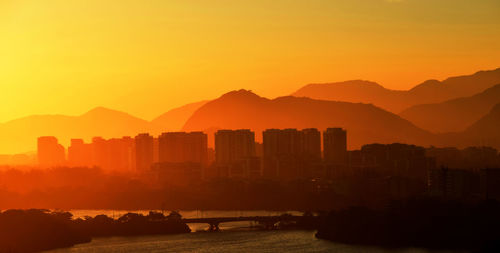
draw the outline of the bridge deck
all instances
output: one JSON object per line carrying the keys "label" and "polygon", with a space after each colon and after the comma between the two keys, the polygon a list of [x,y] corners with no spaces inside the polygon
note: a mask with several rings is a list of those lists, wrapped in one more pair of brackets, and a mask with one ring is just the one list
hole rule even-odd
{"label": "bridge deck", "polygon": [[232,222],[247,221],[266,222],[270,222],[275,221],[273,222],[284,221],[297,221],[303,218],[302,216],[249,216],[245,217],[224,217],[202,218],[188,218],[182,219],[183,222],[188,223],[217,223]]}

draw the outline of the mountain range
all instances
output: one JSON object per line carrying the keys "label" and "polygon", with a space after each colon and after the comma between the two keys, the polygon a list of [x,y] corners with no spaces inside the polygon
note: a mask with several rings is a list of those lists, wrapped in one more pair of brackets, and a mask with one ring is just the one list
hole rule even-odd
{"label": "mountain range", "polygon": [[480,145],[496,147],[500,147],[500,103],[497,103],[491,110],[488,114],[484,116],[479,120],[467,128],[464,133],[463,138],[466,138],[465,142],[469,145]]}
{"label": "mountain range", "polygon": [[247,90],[231,91],[218,98],[207,103],[198,109],[189,119],[183,127],[183,131],[189,131],[215,129],[250,129],[256,132],[257,140],[261,140],[261,131],[270,128],[317,128],[321,130],[334,126],[348,129],[349,135],[349,148],[358,148],[363,144],[377,142],[387,143],[398,142],[424,143],[430,140],[432,135],[398,116],[370,104],[317,100],[309,98],[288,96],[271,99],[263,98]]}
{"label": "mountain range", "polygon": [[441,103],[428,104],[424,104],[413,106],[403,111],[399,115],[413,123],[417,126],[433,132],[456,132],[463,131],[472,124],[488,113],[497,103],[500,103],[500,83],[476,95],[449,100]]}
{"label": "mountain range", "polygon": [[467,146],[488,146],[500,149],[500,103],[498,103],[485,115],[462,132],[456,133],[446,133],[438,135],[439,136],[441,145],[462,147]]}
{"label": "mountain range", "polygon": [[402,142],[423,145],[455,145],[460,146],[484,143],[490,143],[499,149],[498,130],[500,115],[499,102],[500,92],[500,69],[488,71],[481,71],[469,76],[452,77],[442,81],[427,81],[407,91],[389,90],[375,83],[367,81],[349,81],[338,83],[307,85],[292,95],[270,99],[262,97],[248,90],[231,91],[214,100],[198,102],[175,108],[149,122],[126,113],[100,107],[78,116],[52,115],[34,115],[0,124],[0,154],[22,153],[35,150],[37,136],[54,135],[67,147],[71,138],[82,138],[88,141],[95,136],[107,138],[126,136],[133,136],[141,132],[149,132],[155,135],[165,131],[206,131],[211,139],[213,131],[223,128],[249,128],[255,131],[259,141],[262,130],[269,128],[314,128],[341,127],[348,129],[349,148],[356,148],[363,144],[377,142],[385,143]]}
{"label": "mountain range", "polygon": [[500,83],[500,68],[487,71],[480,71],[472,75],[453,77],[447,79],[443,81],[433,80],[426,81],[408,90],[390,90],[374,82],[359,80],[331,83],[308,84],[290,95],[300,97],[308,97],[323,100],[332,100],[337,101],[371,103],[394,113],[398,113],[412,106],[420,104],[440,103],[451,99],[470,96],[474,95]]}
{"label": "mountain range", "polygon": [[164,131],[177,131],[181,129],[189,118],[197,109],[209,101],[206,100],[205,101],[201,101],[184,105],[180,107],[172,109],[165,113],[152,120],[151,123],[155,126],[153,130],[154,134],[159,134]]}
{"label": "mountain range", "polygon": [[79,116],[51,115],[38,115],[30,116],[11,121],[0,125],[0,138],[3,142],[0,145],[0,153],[20,153],[36,149],[37,136],[56,136],[63,145],[67,146],[72,138],[82,138],[88,140],[95,136],[100,136],[108,138],[126,135],[133,135],[142,131],[149,131],[150,127],[149,122],[119,111],[112,110],[101,107],[97,107]]}

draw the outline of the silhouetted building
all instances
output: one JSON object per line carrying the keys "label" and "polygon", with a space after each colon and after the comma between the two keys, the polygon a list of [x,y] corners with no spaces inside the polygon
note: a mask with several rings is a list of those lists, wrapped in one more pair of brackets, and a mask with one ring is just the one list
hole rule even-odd
{"label": "silhouetted building", "polygon": [[326,163],[340,165],[344,165],[347,161],[347,133],[345,129],[339,128],[328,128],[323,133],[323,145],[324,159]]}
{"label": "silhouetted building", "polygon": [[230,164],[236,161],[240,161],[241,159],[255,156],[255,135],[252,131],[245,129],[241,130],[220,130],[215,133],[215,160],[218,165],[225,165]]}
{"label": "silhouetted building", "polygon": [[152,164],[154,163],[154,138],[146,133],[136,135],[135,139],[136,169],[143,172],[150,169]]}
{"label": "silhouetted building", "polygon": [[456,148],[452,147],[448,147],[442,148],[431,147],[426,149],[426,155],[430,157],[435,157],[437,166],[444,167],[466,169],[489,168],[500,167],[500,160],[498,157],[498,152],[496,149],[489,147],[468,147],[464,149],[460,150]]}
{"label": "silhouetted building", "polygon": [[483,198],[487,199],[491,199],[500,200],[500,168],[484,168],[480,170],[480,192]]}
{"label": "silhouetted building", "polygon": [[438,167],[461,168],[462,166],[463,158],[462,154],[460,150],[454,147],[448,147],[440,148],[432,147],[426,149],[426,156],[434,158],[436,162],[436,166]]}
{"label": "silhouetted building", "polygon": [[122,138],[114,138],[107,140],[105,144],[107,149],[106,152],[107,155],[104,169],[106,169],[117,171],[133,171],[135,167],[134,158],[135,154],[134,150],[135,140],[127,136]]}
{"label": "silhouetted building", "polygon": [[153,163],[158,163],[160,161],[159,156],[159,138],[154,138],[153,136]]}
{"label": "silhouetted building", "polygon": [[52,136],[44,136],[38,138],[37,143],[37,147],[38,163],[41,167],[62,166],[65,162],[65,150],[63,146],[59,144],[57,138]]}
{"label": "silhouetted building", "polygon": [[164,133],[158,138],[159,146],[159,163],[184,163],[186,162],[199,163],[203,166],[206,166],[208,156],[207,135],[202,132],[192,132],[188,133],[184,132],[167,132],[169,133]]}
{"label": "silhouetted building", "polygon": [[92,165],[95,166],[102,168],[107,168],[109,164],[109,156],[110,156],[106,141],[104,138],[100,137],[94,137],[93,136],[91,145],[92,149]]}
{"label": "silhouetted building", "polygon": [[413,178],[423,181],[427,181],[427,172],[431,169],[435,169],[435,159],[426,156],[424,148],[413,145],[394,143],[392,144],[374,144],[364,145],[361,149],[362,166],[376,169],[370,173],[376,173],[382,175],[396,176],[406,178]]}
{"label": "silhouetted building", "polygon": [[309,128],[307,129],[303,129],[301,132],[303,140],[302,141],[302,157],[304,160],[311,161],[320,161],[321,159],[321,134],[317,129],[313,128]]}
{"label": "silhouetted building", "polygon": [[71,143],[69,147],[68,148],[68,162],[70,166],[81,167],[93,166],[92,161],[92,148],[91,144],[86,144],[83,139],[71,139]]}
{"label": "silhouetted building", "polygon": [[252,131],[245,129],[239,130],[220,130],[215,133],[215,164],[217,171],[217,175],[223,177],[239,177],[243,178],[252,177],[258,177],[261,175],[260,168],[260,159],[256,157],[255,142],[255,135]]}
{"label": "silhouetted building", "polygon": [[127,168],[131,171],[136,171],[136,156],[135,143],[135,139],[130,136],[126,136],[122,138],[123,144],[127,154]]}
{"label": "silhouetted building", "polygon": [[482,146],[480,147],[468,147],[462,150],[463,159],[463,163],[465,168],[500,168],[500,162],[498,159],[498,152],[495,148]]}
{"label": "silhouetted building", "polygon": [[304,179],[312,176],[312,169],[321,159],[321,137],[319,132],[315,129],[306,129],[299,131],[296,129],[268,129],[263,132],[263,174],[267,177],[283,179],[296,179],[300,178]]}
{"label": "silhouetted building", "polygon": [[107,140],[101,137],[94,137],[91,144],[87,144],[81,139],[71,139],[71,145],[68,149],[68,161],[71,166],[96,166],[105,170],[122,171],[133,171],[135,168],[135,142],[133,138],[127,136],[120,138],[114,138]]}
{"label": "silhouetted building", "polygon": [[438,196],[447,198],[456,199],[464,198],[478,193],[479,187],[479,176],[472,171],[463,169],[451,169],[444,167],[437,169],[431,169],[429,172],[429,180],[428,185],[429,193],[434,196]]}

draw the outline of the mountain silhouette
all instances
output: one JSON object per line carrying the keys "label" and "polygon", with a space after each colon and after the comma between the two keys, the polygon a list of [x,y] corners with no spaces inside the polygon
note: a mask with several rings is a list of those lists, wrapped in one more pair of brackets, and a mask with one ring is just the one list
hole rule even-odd
{"label": "mountain silhouette", "polygon": [[463,133],[464,138],[470,145],[481,146],[490,146],[500,148],[500,103],[497,103],[491,110],[488,114],[484,116],[465,130]]}
{"label": "mountain silhouette", "polygon": [[[443,81],[429,80],[407,91],[389,90],[374,82],[358,80],[329,84],[312,84],[304,87],[291,96],[280,97],[272,100],[261,97],[248,90],[233,91],[223,95],[216,100],[193,103],[173,109],[149,122],[126,113],[101,107],[95,108],[79,116],[51,115],[33,115],[0,124],[0,154],[11,154],[35,151],[37,137],[47,135],[56,136],[63,145],[67,146],[71,138],[82,138],[88,141],[95,136],[107,138],[126,136],[133,136],[141,132],[149,132],[156,135],[166,131],[176,131],[180,129],[188,131],[206,131],[212,144],[213,132],[219,129],[249,128],[256,131],[257,139],[261,138],[262,131],[268,128],[306,128],[313,127],[322,130],[328,127],[342,127],[347,129],[349,134],[349,148],[356,148],[363,144],[377,142],[385,143],[394,142],[402,142],[423,145],[450,145],[455,142],[459,147],[464,143],[496,136],[494,131],[476,132],[472,129],[496,127],[494,120],[481,118],[498,100],[500,92],[500,69],[488,71],[481,71],[469,76],[452,77]],[[382,108],[389,108],[393,111],[417,104],[422,104],[406,110],[399,116]],[[437,132],[455,131],[455,133],[434,134],[426,130]],[[487,116],[494,119],[497,115],[493,109]],[[331,100],[346,100],[341,102]]]}
{"label": "mountain silhouette", "polygon": [[0,138],[2,141],[0,144],[0,153],[19,153],[34,150],[36,149],[36,141],[39,136],[56,136],[63,145],[67,146],[72,138],[83,138],[88,141],[95,136],[101,136],[105,138],[118,137],[129,135],[134,135],[140,132],[149,130],[150,125],[147,121],[137,118],[126,113],[108,109],[102,107],[98,107],[78,116],[50,115],[35,115],[22,118],[0,124]]}
{"label": "mountain silhouette", "polygon": [[316,100],[311,98],[286,96],[277,98],[272,100],[261,97],[247,90],[240,90],[227,93],[219,98],[211,101],[200,107],[187,121],[182,130],[187,131],[214,129],[233,129],[248,128],[256,131],[256,138],[260,139],[263,130],[270,128],[317,128],[321,130],[331,127],[342,127],[348,129],[348,144],[350,148],[357,148],[364,144],[376,142],[385,143],[399,142],[416,143],[423,143],[432,138],[432,134],[420,129],[401,117],[370,104]]}
{"label": "mountain silhouette", "polygon": [[443,81],[433,80],[426,81],[406,91],[387,89],[377,83],[359,80],[333,83],[311,84],[304,86],[291,95],[293,96],[302,97],[309,97],[315,99],[354,102],[371,103],[386,110],[396,113],[398,113],[414,105],[423,104],[438,103],[455,98],[466,97],[479,93],[499,83],[500,83],[500,68],[488,71],[480,71],[472,75],[453,77],[447,79]]}
{"label": "mountain silhouette", "polygon": [[493,106],[500,102],[500,84],[498,84],[478,94],[468,97],[453,99],[441,103],[417,105],[409,108],[400,113],[399,115],[421,128],[434,132],[458,132],[463,131],[469,126],[478,120],[489,112]]}
{"label": "mountain silhouette", "polygon": [[379,84],[374,82],[362,80],[351,80],[342,82],[309,84],[301,88],[291,95],[293,96],[300,97],[308,97],[316,99],[324,100],[341,101],[357,103],[371,103],[390,111],[396,112],[406,106],[407,102],[405,101],[406,91],[391,90],[385,88]]}
{"label": "mountain silhouette", "polygon": [[152,120],[151,122],[153,125],[153,131],[156,134],[166,131],[178,131],[182,128],[186,121],[197,109],[209,101],[201,101],[199,102],[191,103],[183,106],[172,109],[165,113]]}

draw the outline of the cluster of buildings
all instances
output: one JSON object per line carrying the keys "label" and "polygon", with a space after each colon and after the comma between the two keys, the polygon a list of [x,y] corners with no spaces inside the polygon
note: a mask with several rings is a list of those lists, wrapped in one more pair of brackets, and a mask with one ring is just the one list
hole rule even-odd
{"label": "cluster of buildings", "polygon": [[330,128],[323,132],[323,148],[319,129],[268,129],[263,132],[263,142],[258,144],[255,140],[255,133],[247,129],[235,130],[220,130],[215,133],[215,139],[214,148],[208,148],[207,135],[202,132],[168,132],[155,137],[145,133],[132,137],[105,139],[98,137],[94,137],[91,143],[86,143],[81,139],[72,139],[66,155],[64,147],[60,145],[55,137],[48,136],[38,138],[38,157],[39,165],[43,167],[64,166],[97,166],[107,170],[145,173],[149,171],[174,174],[169,178],[190,178],[194,180],[201,178],[219,177],[242,178],[257,178],[262,177],[286,179],[306,178],[315,175],[310,168],[322,166],[323,161],[333,164],[342,164],[346,162],[347,156],[347,136],[345,130],[338,128]]}
{"label": "cluster of buildings", "polygon": [[482,198],[491,198],[500,200],[500,155],[496,149],[489,147],[469,147],[464,149],[450,148],[437,148],[433,147],[426,150],[427,155],[435,160],[437,166],[433,169],[429,171],[428,183],[429,193],[434,196],[455,199],[461,199],[481,197]]}
{"label": "cluster of buildings", "polygon": [[198,182],[203,179],[220,178],[230,178],[253,179],[263,178],[285,180],[309,179],[368,178],[367,183],[378,185],[373,188],[386,188],[396,196],[407,196],[427,190],[431,195],[462,198],[473,193],[500,199],[500,174],[496,168],[500,167],[500,157],[497,150],[485,147],[460,150],[453,148],[426,148],[404,144],[366,144],[359,150],[347,151],[347,132],[341,128],[329,128],[322,132],[315,128],[301,129],[268,129],[262,132],[262,143],[256,142],[255,133],[249,129],[231,130],[220,130],[215,133],[214,148],[209,148],[207,134],[200,132],[168,132],[155,137],[145,133],[132,137],[105,139],[98,137],[93,138],[91,143],[86,143],[81,139],[72,139],[66,155],[64,147],[60,145],[55,137],[39,137],[38,142],[38,164],[43,167],[60,166],[90,167],[97,166],[109,171],[126,171],[151,176],[158,184],[185,185]]}

